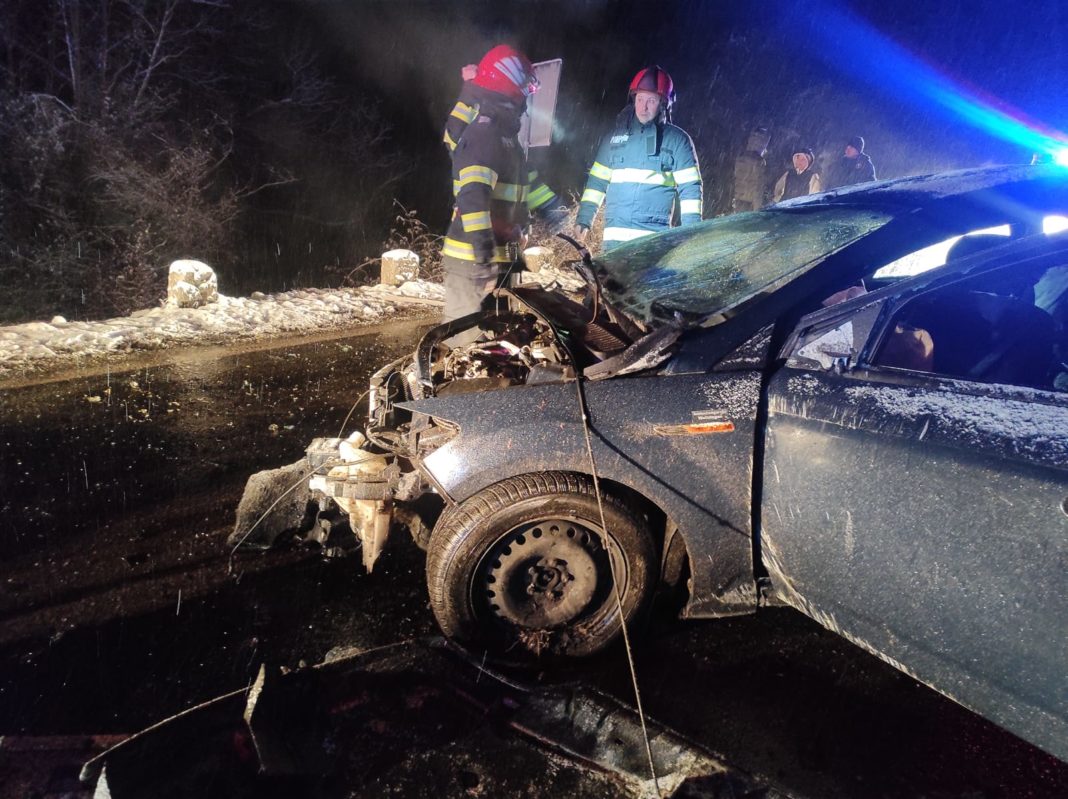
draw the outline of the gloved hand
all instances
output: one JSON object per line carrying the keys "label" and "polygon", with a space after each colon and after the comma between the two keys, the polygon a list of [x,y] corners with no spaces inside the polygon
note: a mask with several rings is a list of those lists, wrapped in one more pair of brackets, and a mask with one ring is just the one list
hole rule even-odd
{"label": "gloved hand", "polygon": [[590,229],[582,225],[576,225],[573,232],[573,236],[580,244],[586,244]]}

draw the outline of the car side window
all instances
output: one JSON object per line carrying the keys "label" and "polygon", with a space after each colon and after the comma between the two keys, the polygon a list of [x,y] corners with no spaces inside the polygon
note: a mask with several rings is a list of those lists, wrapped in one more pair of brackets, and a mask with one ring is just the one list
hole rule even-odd
{"label": "car side window", "polygon": [[1068,264],[1050,267],[1048,260],[1044,265],[1013,264],[927,291],[908,300],[893,313],[871,362],[873,366],[930,373],[960,379],[1068,391]]}
{"label": "car side window", "polygon": [[883,265],[870,276],[876,282],[913,276],[977,253],[983,250],[1009,241],[1011,232],[1008,224],[970,232],[964,235],[956,235],[939,242],[907,254],[890,263]]}
{"label": "car side window", "polygon": [[977,254],[1010,241],[1010,228],[1007,224],[951,237],[943,241],[912,252],[878,268],[860,280],[833,293],[823,299],[820,305],[827,307],[852,299],[868,292]]}
{"label": "car side window", "polygon": [[[1007,223],[955,235],[906,254],[881,266],[865,278],[869,289],[885,285],[935,269],[1008,242],[1027,232],[1016,231]],[[1046,236],[1052,236],[1068,230],[1068,216],[1057,214],[1049,214],[1042,219],[1041,230]]]}

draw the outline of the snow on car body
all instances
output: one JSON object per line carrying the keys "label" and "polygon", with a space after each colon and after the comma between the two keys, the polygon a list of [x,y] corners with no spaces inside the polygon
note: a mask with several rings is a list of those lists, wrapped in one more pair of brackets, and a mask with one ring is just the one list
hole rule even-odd
{"label": "snow on car body", "polygon": [[[1062,758],[1068,757],[1064,565],[1068,557],[1068,278],[1068,239],[1042,234],[1043,219],[1068,211],[1068,173],[1054,167],[1000,167],[875,183],[706,222],[635,242],[590,265],[591,296],[584,305],[528,286],[496,293],[482,313],[430,331],[412,357],[387,366],[374,377],[365,458],[377,459],[373,479],[357,479],[321,441],[310,466],[338,469],[316,483],[323,506],[345,497],[371,565],[397,512],[427,547],[431,607],[447,635],[501,652],[577,656],[602,649],[645,604],[656,585],[686,583],[686,617],[714,617],[750,612],[763,603],[791,605],[913,676]],[[1006,229],[961,240],[972,253],[911,277],[883,268],[937,242],[1003,225]],[[476,324],[483,332],[476,344],[450,349],[443,341]]]}

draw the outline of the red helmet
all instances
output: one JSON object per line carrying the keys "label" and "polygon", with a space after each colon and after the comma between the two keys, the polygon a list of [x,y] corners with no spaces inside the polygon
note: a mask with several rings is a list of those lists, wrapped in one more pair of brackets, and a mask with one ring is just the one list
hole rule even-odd
{"label": "red helmet", "polygon": [[629,89],[629,98],[633,99],[634,95],[639,91],[649,91],[659,94],[665,107],[665,111],[669,111],[675,100],[675,94],[672,80],[669,74],[658,66],[654,65],[640,70],[631,81]]}
{"label": "red helmet", "polygon": [[536,91],[538,84],[531,62],[524,54],[507,45],[498,45],[487,52],[478,65],[477,75],[472,81],[477,85],[488,90],[503,94],[519,101]]}

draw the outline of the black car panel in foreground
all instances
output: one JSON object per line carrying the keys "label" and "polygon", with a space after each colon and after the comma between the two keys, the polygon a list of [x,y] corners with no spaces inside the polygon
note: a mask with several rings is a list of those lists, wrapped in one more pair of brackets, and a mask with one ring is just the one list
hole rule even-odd
{"label": "black car panel in foreground", "polygon": [[[685,617],[748,613],[764,603],[789,604],[920,680],[1063,759],[1068,757],[1068,337],[1068,237],[1044,233],[1068,213],[1068,172],[1052,166],[992,168],[869,184],[702,223],[632,243],[580,268],[591,284],[584,304],[529,286],[499,291],[482,314],[428,334],[417,356],[388,365],[374,377],[366,440],[320,439],[308,451],[319,522],[307,536],[329,544],[339,517],[348,516],[370,569],[395,522],[403,522],[427,549],[431,605],[444,632],[462,641],[512,656],[577,657],[605,647],[659,585],[685,583]],[[464,326],[480,335],[473,344],[447,346]]]}

